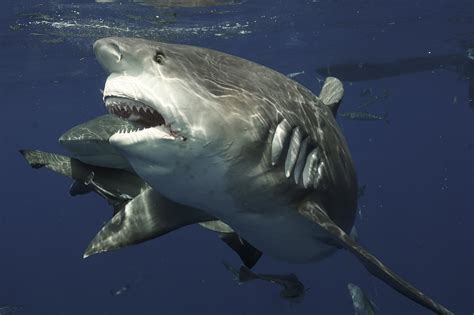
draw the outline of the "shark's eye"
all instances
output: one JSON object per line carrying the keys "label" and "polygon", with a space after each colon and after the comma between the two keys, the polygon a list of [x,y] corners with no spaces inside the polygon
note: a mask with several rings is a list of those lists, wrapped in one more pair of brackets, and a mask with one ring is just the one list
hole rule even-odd
{"label": "shark's eye", "polygon": [[154,56],[153,59],[156,63],[161,64],[165,63],[164,62],[165,57],[164,53],[160,51],[156,51]]}

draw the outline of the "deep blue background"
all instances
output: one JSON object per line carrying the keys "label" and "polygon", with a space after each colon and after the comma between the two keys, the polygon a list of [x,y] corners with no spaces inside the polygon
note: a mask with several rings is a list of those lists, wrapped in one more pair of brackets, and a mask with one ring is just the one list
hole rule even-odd
{"label": "deep blue background", "polygon": [[[74,125],[104,113],[100,91],[107,77],[94,58],[91,47],[93,40],[101,35],[91,32],[85,35],[72,26],[65,41],[56,45],[41,42],[41,35],[31,34],[54,32],[53,28],[31,25],[22,13],[45,12],[57,17],[71,8],[51,5],[44,1],[8,1],[1,2],[0,49],[1,140],[0,275],[0,304],[24,304],[23,314],[353,314],[353,308],[345,285],[352,281],[366,290],[378,306],[381,314],[425,314],[429,313],[370,276],[354,257],[344,251],[318,264],[294,265],[279,263],[265,256],[256,267],[255,271],[281,273],[295,272],[310,290],[302,305],[291,305],[279,298],[277,287],[257,282],[239,287],[221,264],[222,259],[239,265],[239,259],[211,233],[197,227],[189,227],[141,245],[82,260],[82,251],[111,213],[104,201],[92,195],[73,198],[68,195],[69,180],[46,170],[32,171],[16,151],[21,148],[35,148],[48,151],[65,152],[57,143],[58,136]],[[367,184],[366,194],[361,200],[362,214],[357,223],[361,242],[397,272],[434,299],[458,314],[472,314],[474,310],[474,245],[472,232],[474,227],[474,112],[470,106],[466,68],[459,66],[370,81],[345,82],[346,93],[340,111],[353,111],[364,100],[359,93],[369,87],[377,94],[389,90],[389,99],[373,105],[370,110],[378,114],[388,113],[391,123],[340,120],[351,149],[361,184]],[[306,71],[294,78],[318,94],[320,87],[315,69],[339,63],[363,64],[370,62],[388,62],[402,58],[450,54],[465,56],[467,48],[474,47],[474,6],[470,0],[380,1],[359,0],[269,1],[250,0],[241,5],[216,9],[231,13],[209,14],[210,8],[177,10],[177,25],[183,24],[184,31],[155,38],[213,48],[244,57],[285,73]],[[135,6],[105,6],[84,1],[75,8],[84,8],[96,13],[95,20],[113,18],[123,24],[128,24],[123,12],[129,9],[154,15],[153,9]],[[227,23],[250,23],[251,33],[216,37],[213,32],[197,35],[185,29],[191,24],[221,25]],[[112,296],[109,291],[127,284],[131,287],[124,295]],[[20,30],[11,29],[19,20],[23,24]]]}

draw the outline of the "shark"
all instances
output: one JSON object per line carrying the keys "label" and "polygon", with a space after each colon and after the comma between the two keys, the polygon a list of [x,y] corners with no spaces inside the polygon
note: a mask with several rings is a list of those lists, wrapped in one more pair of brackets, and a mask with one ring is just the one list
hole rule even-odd
{"label": "shark", "polygon": [[[173,218],[165,216],[169,222],[197,212],[203,216],[189,221],[197,223],[201,221],[222,222],[238,235],[232,244],[247,242],[267,256],[291,263],[311,263],[329,257],[341,249],[349,250],[363,264],[370,273],[410,299],[439,314],[453,314],[447,309],[430,298],[390,269],[349,235],[355,222],[358,189],[356,173],[347,142],[336,121],[336,114],[345,90],[337,78],[327,77],[319,96],[281,73],[246,59],[202,47],[158,42],[136,38],[109,37],[95,41],[93,48],[97,59],[108,74],[103,91],[104,104],[109,113],[132,124],[112,134],[108,139],[107,158],[99,159],[82,151],[78,159],[88,158],[87,163],[93,167],[105,167],[109,159],[127,168],[146,183],[148,187],[126,204],[131,205],[141,194],[152,191],[168,202],[183,208]],[[140,231],[140,224],[130,228],[120,224],[127,217],[132,223],[138,212],[150,207],[141,206],[134,212],[122,207],[111,220],[114,227],[106,230],[107,225],[98,233],[103,235],[86,252],[86,256],[102,251],[113,243],[118,234],[125,244],[130,236],[120,230]],[[83,181],[89,183],[93,177],[89,173]],[[141,216],[141,224],[148,224],[145,216]],[[154,227],[148,228],[152,231],[161,223],[157,219]],[[164,209],[157,202],[153,209]]]}
{"label": "shark", "polygon": [[365,292],[358,286],[352,283],[348,283],[347,288],[351,297],[353,304],[355,315],[373,315],[377,313],[377,307],[375,303],[371,300],[369,298]]}
{"label": "shark", "polygon": [[226,269],[233,274],[235,279],[241,284],[255,280],[261,280],[276,284],[282,287],[282,289],[279,296],[291,302],[301,302],[303,299],[306,291],[310,289],[305,289],[304,285],[298,279],[295,274],[286,274],[282,275],[278,274],[259,274],[255,273],[245,266],[241,266],[239,270],[234,267],[228,263],[224,261],[223,263]]}

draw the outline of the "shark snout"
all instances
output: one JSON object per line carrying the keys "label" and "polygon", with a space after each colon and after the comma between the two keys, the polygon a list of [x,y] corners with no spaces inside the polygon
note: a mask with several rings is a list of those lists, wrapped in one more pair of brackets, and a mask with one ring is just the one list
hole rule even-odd
{"label": "shark snout", "polygon": [[120,43],[116,40],[112,38],[105,38],[96,41],[93,46],[94,52],[99,63],[110,73],[115,72],[119,72],[126,71],[128,67],[128,62],[124,58],[124,50]]}

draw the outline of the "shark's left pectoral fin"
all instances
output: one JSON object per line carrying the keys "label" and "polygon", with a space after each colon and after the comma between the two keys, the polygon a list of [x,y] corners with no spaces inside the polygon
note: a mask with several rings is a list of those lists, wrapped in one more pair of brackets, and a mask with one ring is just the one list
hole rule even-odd
{"label": "shark's left pectoral fin", "polygon": [[91,242],[84,254],[84,258],[99,253],[117,249],[127,246],[140,243],[168,233],[187,225],[213,220],[214,218],[201,211],[172,202],[153,190],[150,186],[123,207],[99,232]]}
{"label": "shark's left pectoral fin", "polygon": [[262,252],[257,249],[245,240],[240,237],[237,233],[220,233],[219,236],[225,243],[237,253],[246,267],[251,268],[256,264],[262,255]]}
{"label": "shark's left pectoral fin", "polygon": [[428,308],[436,313],[445,315],[453,313],[431,299],[392,271],[377,258],[361,246],[348,235],[338,226],[333,222],[322,208],[316,202],[306,202],[299,207],[298,211],[302,216],[318,225],[327,232],[345,248],[351,252],[359,259],[369,272],[402,294],[414,301]]}

